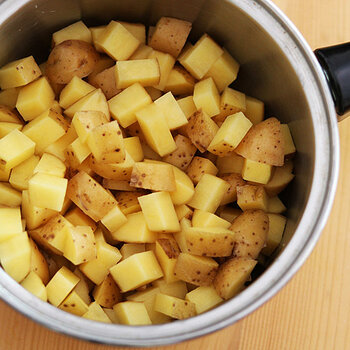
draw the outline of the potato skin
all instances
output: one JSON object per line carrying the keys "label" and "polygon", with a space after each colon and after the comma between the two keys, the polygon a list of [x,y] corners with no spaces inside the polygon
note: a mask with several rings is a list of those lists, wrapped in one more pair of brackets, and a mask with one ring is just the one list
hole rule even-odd
{"label": "potato skin", "polygon": [[99,55],[92,45],[80,40],[67,40],[54,47],[49,56],[46,67],[46,74],[51,82],[61,84],[67,84],[75,76],[82,78],[88,76],[94,69],[99,59]]}

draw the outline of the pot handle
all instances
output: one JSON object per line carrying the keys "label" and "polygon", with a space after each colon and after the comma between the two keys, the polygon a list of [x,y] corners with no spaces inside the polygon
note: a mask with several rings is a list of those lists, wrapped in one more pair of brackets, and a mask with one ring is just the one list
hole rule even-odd
{"label": "pot handle", "polygon": [[314,52],[322,68],[327,80],[335,105],[338,116],[338,122],[350,116],[350,105],[350,43],[345,43],[343,44],[317,49]]}

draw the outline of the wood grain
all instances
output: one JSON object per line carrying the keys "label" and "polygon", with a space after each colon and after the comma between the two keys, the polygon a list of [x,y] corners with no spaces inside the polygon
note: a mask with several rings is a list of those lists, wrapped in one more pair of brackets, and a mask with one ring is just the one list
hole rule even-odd
{"label": "wood grain", "polygon": [[[341,163],[339,183],[335,203],[327,225],[321,238],[310,258],[288,285],[271,300],[254,313],[234,325],[214,334],[184,343],[156,349],[172,350],[213,349],[224,350],[228,349],[245,350],[345,350],[350,348],[350,264],[350,236],[348,232],[350,228],[350,183],[347,176],[350,171],[350,119],[340,123],[341,155]],[[350,0],[275,0],[276,4],[286,13],[299,29],[313,48],[350,40]],[[32,350],[55,349],[76,350],[106,350],[112,347],[90,344],[54,333],[36,324],[17,313],[4,304],[0,302],[0,350],[15,350],[19,349]]]}

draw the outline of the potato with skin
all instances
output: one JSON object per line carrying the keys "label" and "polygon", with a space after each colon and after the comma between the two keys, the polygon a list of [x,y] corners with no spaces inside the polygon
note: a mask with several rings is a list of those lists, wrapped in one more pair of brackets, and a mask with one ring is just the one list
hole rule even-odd
{"label": "potato with skin", "polygon": [[247,210],[234,220],[230,228],[231,231],[233,231],[235,239],[235,244],[233,250],[233,257],[247,257],[255,260],[266,243],[269,227],[269,219],[266,213],[261,210]]}
{"label": "potato with skin", "polygon": [[67,84],[75,76],[82,78],[88,76],[93,70],[99,59],[99,55],[92,45],[86,42],[79,40],[67,40],[54,47],[49,56],[46,67],[46,74],[50,81],[60,84]]}
{"label": "potato with skin", "polygon": [[244,211],[250,209],[260,209],[266,212],[268,211],[268,203],[269,199],[263,186],[259,185],[251,185],[243,184],[242,186],[240,185],[237,186],[237,203],[240,208]]}
{"label": "potato with skin", "polygon": [[209,159],[201,157],[195,156],[186,171],[187,175],[190,177],[194,184],[197,184],[200,180],[204,174],[210,174],[215,176],[218,172],[218,170],[216,167]]}
{"label": "potato with skin", "polygon": [[108,275],[101,284],[95,286],[94,290],[93,291],[93,296],[95,300],[100,306],[104,307],[111,308],[117,303],[122,300],[122,299],[119,288],[117,286],[111,275]]}
{"label": "potato with skin", "polygon": [[49,274],[48,265],[46,260],[42,254],[37,246],[31,238],[29,238],[29,242],[31,250],[31,265],[30,270],[37,274],[45,285],[48,283],[49,279]]}
{"label": "potato with skin", "polygon": [[219,177],[231,185],[230,186],[224,196],[220,203],[220,205],[224,205],[229,203],[234,202],[237,200],[237,186],[243,186],[247,183],[241,178],[243,177],[239,174],[235,173],[230,173],[232,174],[226,174]]}
{"label": "potato with skin", "polygon": [[126,215],[140,211],[141,209],[140,205],[138,201],[138,197],[142,196],[148,193],[148,192],[140,190],[136,192],[132,192],[128,191],[116,193],[115,197],[122,212]]}
{"label": "potato with skin", "polygon": [[275,196],[285,189],[285,187],[293,180],[295,176],[292,172],[293,168],[293,161],[289,160],[281,167],[276,167],[274,172],[270,180],[264,187],[268,195],[271,197]]}

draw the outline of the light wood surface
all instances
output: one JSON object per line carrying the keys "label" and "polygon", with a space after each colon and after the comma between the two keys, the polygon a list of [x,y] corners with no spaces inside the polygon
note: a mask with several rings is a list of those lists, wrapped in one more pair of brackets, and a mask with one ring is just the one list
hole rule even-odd
{"label": "light wood surface", "polygon": [[[350,252],[350,185],[347,172],[350,171],[350,118],[339,125],[341,145],[341,158],[340,175],[337,195],[329,221],[315,250],[305,264],[288,285],[271,300],[252,314],[234,325],[211,335],[184,343],[156,349],[179,350],[196,349],[243,350],[350,350],[350,263],[348,259]],[[350,0],[275,0],[276,4],[289,16],[313,48],[350,40]],[[0,350],[55,350],[59,349],[70,350],[108,350],[112,347],[91,344],[56,334],[32,322],[14,311],[5,304],[0,302]]]}

